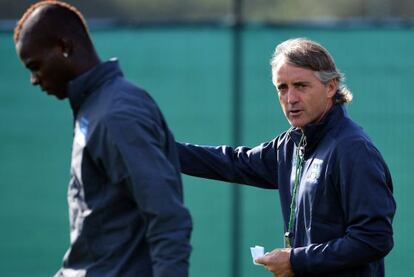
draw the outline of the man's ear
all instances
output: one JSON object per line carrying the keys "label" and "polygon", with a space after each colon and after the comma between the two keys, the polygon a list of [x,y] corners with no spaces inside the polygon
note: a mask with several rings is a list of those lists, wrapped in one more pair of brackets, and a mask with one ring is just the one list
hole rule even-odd
{"label": "man's ear", "polygon": [[334,97],[335,94],[337,90],[338,86],[337,80],[336,79],[332,79],[332,81],[331,79],[327,85],[327,89],[328,89],[327,93],[327,97],[330,98]]}
{"label": "man's ear", "polygon": [[62,54],[65,58],[68,58],[71,54],[72,56],[73,50],[73,44],[72,40],[71,40],[67,38],[60,38],[58,42],[58,45]]}

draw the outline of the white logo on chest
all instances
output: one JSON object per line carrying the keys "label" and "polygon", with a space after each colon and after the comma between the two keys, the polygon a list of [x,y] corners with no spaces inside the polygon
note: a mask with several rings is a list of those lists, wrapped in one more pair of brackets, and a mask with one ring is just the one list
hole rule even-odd
{"label": "white logo on chest", "polygon": [[317,183],[318,180],[320,176],[322,168],[323,160],[318,159],[314,159],[311,164],[306,176],[306,182],[311,183]]}

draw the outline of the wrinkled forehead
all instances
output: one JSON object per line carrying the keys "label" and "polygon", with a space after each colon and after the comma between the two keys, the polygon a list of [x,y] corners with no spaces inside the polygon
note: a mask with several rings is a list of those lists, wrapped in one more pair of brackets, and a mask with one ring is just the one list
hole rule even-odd
{"label": "wrinkled forehead", "polygon": [[313,80],[316,78],[315,74],[316,72],[307,68],[302,67],[295,65],[291,63],[286,59],[281,59],[276,63],[272,65],[272,81],[275,85],[282,82],[282,83],[287,82],[298,81]]}

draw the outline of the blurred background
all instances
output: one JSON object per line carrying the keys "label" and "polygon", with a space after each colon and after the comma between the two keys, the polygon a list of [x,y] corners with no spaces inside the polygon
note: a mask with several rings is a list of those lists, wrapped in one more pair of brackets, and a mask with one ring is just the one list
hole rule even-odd
{"label": "blurred background", "polygon": [[[382,153],[392,172],[398,209],[394,222],[395,248],[386,258],[387,277],[414,276],[412,257],[414,224],[410,215],[413,188],[408,174],[413,171],[412,159],[414,150],[409,144],[414,137],[414,113],[411,80],[414,74],[414,60],[412,48],[414,41],[414,2],[409,0],[250,0],[94,0],[82,1],[69,1],[81,10],[89,23],[94,41],[102,59],[118,57],[127,78],[151,93],[161,108],[177,140],[201,144],[255,145],[272,139],[288,127],[279,106],[271,80],[269,61],[275,46],[282,41],[294,37],[305,37],[318,41],[328,48],[347,79],[347,84],[354,94],[354,100],[349,106],[349,113],[367,131]],[[30,85],[29,74],[17,60],[12,39],[12,30],[18,18],[33,1],[0,0],[0,134],[0,276],[52,276],[59,267],[69,243],[68,216],[66,199],[72,139],[72,116],[68,103],[44,95]],[[183,176],[186,204],[191,211],[194,222],[190,276],[196,277],[219,276],[229,277],[270,276],[263,268],[252,264],[249,246],[262,245],[268,250],[282,246],[283,227],[277,191],[264,190]]]}

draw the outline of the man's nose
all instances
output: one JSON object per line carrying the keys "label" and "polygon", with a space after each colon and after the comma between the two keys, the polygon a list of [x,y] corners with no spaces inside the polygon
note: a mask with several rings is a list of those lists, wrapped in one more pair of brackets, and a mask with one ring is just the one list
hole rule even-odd
{"label": "man's nose", "polygon": [[292,104],[298,102],[299,98],[298,100],[298,92],[294,89],[296,88],[289,88],[288,92],[287,93],[287,99],[288,103]]}
{"label": "man's nose", "polygon": [[31,84],[35,86],[38,85],[39,85],[40,81],[38,76],[37,75],[32,73],[30,78],[31,80]]}

